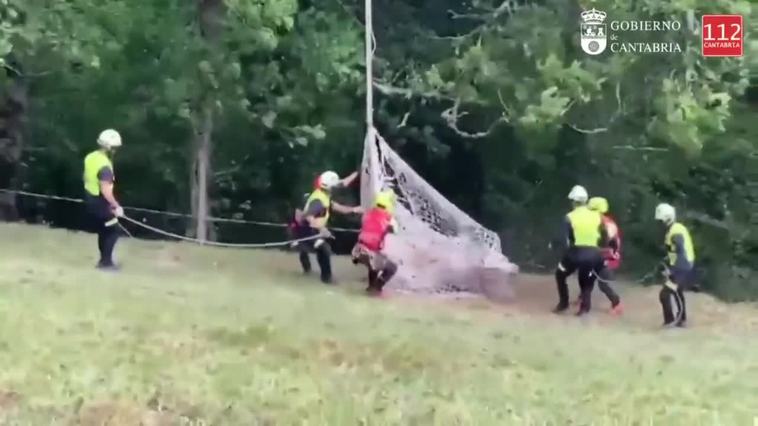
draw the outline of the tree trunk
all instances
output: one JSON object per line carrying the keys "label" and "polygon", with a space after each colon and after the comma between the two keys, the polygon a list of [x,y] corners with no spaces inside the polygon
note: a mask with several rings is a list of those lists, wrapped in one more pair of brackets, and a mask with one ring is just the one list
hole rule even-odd
{"label": "tree trunk", "polygon": [[[194,220],[194,237],[203,242],[207,241],[214,234],[213,229],[209,228],[208,219],[210,211],[210,202],[209,191],[211,183],[209,180],[212,175],[211,168],[211,158],[213,149],[212,136],[214,124],[213,112],[214,108],[214,100],[210,93],[206,93],[197,103],[197,109],[193,121],[194,133],[192,147],[191,188],[192,210]],[[209,42],[208,56],[213,55],[213,47],[218,41],[222,27],[221,22],[223,14],[223,0],[197,0],[199,25],[202,35]]]}
{"label": "tree trunk", "polygon": [[[28,100],[28,88],[25,80],[20,76],[14,74],[8,76],[11,80],[1,97],[2,101],[0,108],[0,188],[20,189],[20,181],[21,163],[24,145],[23,133],[25,125]],[[18,219],[18,214],[15,194],[0,193],[0,220],[12,221]]]}
{"label": "tree trunk", "polygon": [[205,105],[195,127],[193,149],[193,161],[191,181],[192,203],[192,212],[195,219],[194,226],[194,236],[201,241],[207,241],[209,236],[208,219],[210,210],[209,193],[209,177],[211,173],[212,140],[213,124],[213,114],[212,107]]}

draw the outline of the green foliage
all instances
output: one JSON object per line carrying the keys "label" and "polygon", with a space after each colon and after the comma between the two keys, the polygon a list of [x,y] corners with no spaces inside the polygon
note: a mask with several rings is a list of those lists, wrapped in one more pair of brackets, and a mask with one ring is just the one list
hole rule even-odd
{"label": "green foliage", "polygon": [[[701,13],[743,13],[749,35],[758,31],[751,2],[726,0],[599,0],[580,5],[605,10],[611,19],[677,19],[683,30],[629,35],[636,41],[667,41],[681,44],[682,54],[583,54],[578,41],[579,4],[557,0],[519,2],[438,0],[377,0],[374,6],[376,49],[376,120],[383,134],[432,184],[488,226],[503,232],[506,247],[521,265],[553,265],[555,254],[545,249],[566,207],[565,194],[574,183],[584,183],[594,193],[607,195],[627,237],[625,265],[632,276],[647,271],[661,253],[661,235],[650,216],[657,201],[673,202],[694,230],[708,288],[722,296],[757,297],[755,225],[758,137],[755,119],[758,43],[749,39],[744,58],[702,58],[697,27]],[[319,171],[329,168],[345,174],[357,168],[363,137],[363,50],[362,1],[342,2],[224,0],[212,32],[203,32],[197,1],[167,0],[139,3],[122,0],[0,0],[0,57],[7,73],[0,73],[5,96],[12,84],[22,82],[30,100],[22,121],[26,137],[19,180],[32,189],[79,196],[81,158],[102,128],[115,127],[124,134],[125,146],[117,158],[119,194],[127,204],[189,211],[193,143],[208,111],[214,119],[210,191],[213,215],[283,220]]]}

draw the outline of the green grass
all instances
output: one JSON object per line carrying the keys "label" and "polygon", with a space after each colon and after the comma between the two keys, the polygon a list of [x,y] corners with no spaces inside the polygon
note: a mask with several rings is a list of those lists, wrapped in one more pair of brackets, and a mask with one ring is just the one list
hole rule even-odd
{"label": "green grass", "polygon": [[[248,425],[547,425],[754,425],[758,416],[758,340],[753,328],[705,326],[682,331],[660,332],[652,327],[659,319],[656,305],[648,321],[606,321],[600,311],[587,321],[470,303],[434,303],[406,298],[376,300],[363,297],[355,280],[364,272],[340,260],[337,269],[344,285],[330,289],[298,273],[295,257],[275,252],[217,250],[193,246],[123,240],[118,253],[126,269],[115,276],[94,271],[94,236],[15,225],[1,225],[0,236],[0,418],[3,424],[71,424],[154,425],[187,424]],[[728,320],[744,324],[755,318],[758,311],[748,306],[728,307],[695,299],[694,306],[736,313]],[[623,293],[628,300],[654,301],[652,293],[628,289]]]}

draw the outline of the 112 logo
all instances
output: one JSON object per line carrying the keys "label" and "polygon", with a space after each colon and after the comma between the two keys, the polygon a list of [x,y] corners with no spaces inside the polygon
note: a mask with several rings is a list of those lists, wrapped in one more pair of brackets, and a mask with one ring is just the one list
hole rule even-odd
{"label": "112 logo", "polygon": [[743,17],[740,15],[702,15],[701,37],[702,45],[702,55],[706,57],[739,57],[743,56],[744,48],[744,34]]}

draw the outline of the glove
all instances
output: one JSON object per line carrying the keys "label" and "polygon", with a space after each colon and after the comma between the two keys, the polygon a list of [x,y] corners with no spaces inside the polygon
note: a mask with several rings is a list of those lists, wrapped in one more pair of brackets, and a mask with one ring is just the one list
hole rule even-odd
{"label": "glove", "polygon": [[353,208],[352,211],[354,214],[362,214],[363,212],[363,208],[359,206],[357,206]]}
{"label": "glove", "polygon": [[607,260],[616,260],[620,258],[620,253],[616,251],[615,251],[611,248],[605,248],[601,250],[603,258]]}
{"label": "glove", "polygon": [[120,206],[115,206],[117,207],[113,208],[113,212],[115,216],[120,218],[124,216],[124,209]]}
{"label": "glove", "polygon": [[321,229],[319,232],[319,236],[322,238],[333,238],[333,234],[326,228],[321,228]]}

